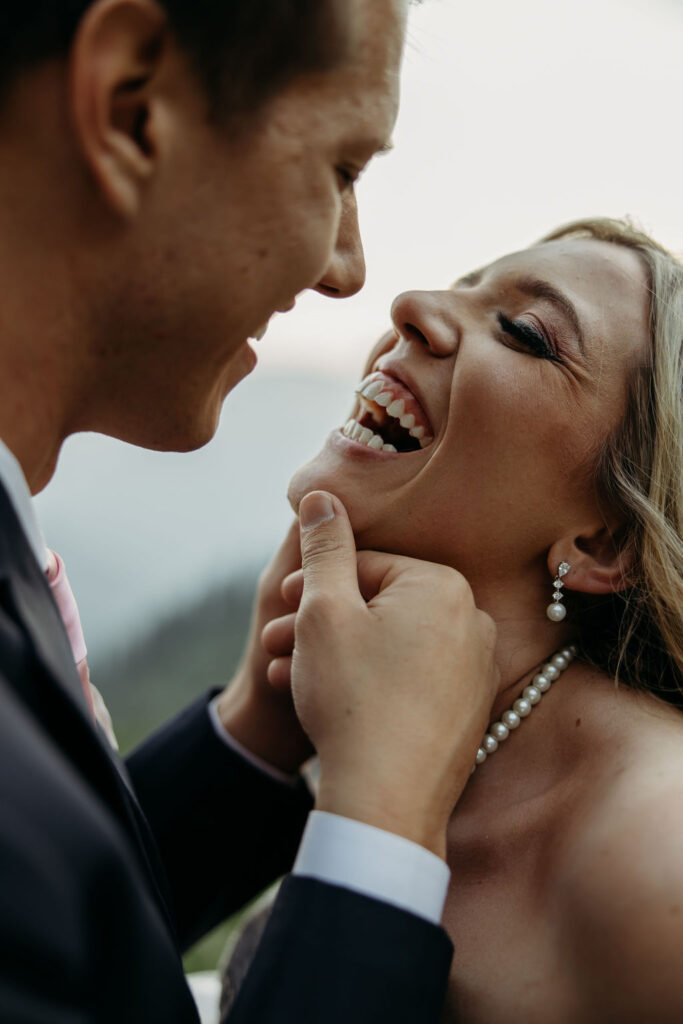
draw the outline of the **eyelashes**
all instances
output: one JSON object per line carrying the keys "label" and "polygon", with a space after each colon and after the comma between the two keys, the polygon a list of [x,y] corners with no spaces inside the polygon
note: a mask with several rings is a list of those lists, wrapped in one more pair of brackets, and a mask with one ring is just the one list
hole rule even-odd
{"label": "eyelashes", "polygon": [[524,347],[536,357],[556,362],[560,361],[545,335],[537,328],[525,320],[510,320],[501,313],[498,313],[498,322],[502,331]]}

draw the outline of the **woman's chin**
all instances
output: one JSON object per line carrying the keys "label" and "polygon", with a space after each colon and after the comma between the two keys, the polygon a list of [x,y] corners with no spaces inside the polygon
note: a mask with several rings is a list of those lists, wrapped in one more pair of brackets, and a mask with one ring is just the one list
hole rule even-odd
{"label": "woman's chin", "polygon": [[418,537],[430,531],[416,530],[410,516],[406,515],[406,478],[410,481],[414,469],[407,475],[399,458],[380,457],[377,452],[356,444],[352,444],[337,430],[329,435],[321,451],[309,462],[294,473],[288,488],[288,499],[296,515],[303,497],[312,491],[323,490],[334,494],[346,508],[358,546],[390,551],[408,555],[416,545]]}
{"label": "woman's chin", "polygon": [[325,490],[337,493],[328,474],[326,474],[321,453],[313,458],[310,462],[296,470],[290,481],[287,494],[288,499],[294,512],[298,515],[299,505],[304,496],[314,490]]}
{"label": "woman's chin", "polygon": [[303,466],[302,469],[296,471],[289,484],[287,493],[287,497],[294,513],[298,516],[300,502],[306,492],[301,488],[300,483],[301,476],[303,471]]}
{"label": "woman's chin", "polygon": [[335,495],[345,506],[355,533],[368,527],[374,518],[373,511],[369,506],[367,492],[364,499],[358,487],[358,482],[344,473],[337,460],[332,457],[327,446],[309,462],[296,471],[290,481],[287,496],[293,511],[298,514],[299,505],[305,495],[316,490],[324,490]]}

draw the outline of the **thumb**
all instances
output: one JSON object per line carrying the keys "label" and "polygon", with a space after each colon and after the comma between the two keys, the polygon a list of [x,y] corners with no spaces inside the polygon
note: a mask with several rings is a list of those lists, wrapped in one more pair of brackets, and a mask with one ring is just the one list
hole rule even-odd
{"label": "thumb", "polygon": [[339,595],[343,593],[352,596],[360,596],[358,584],[355,540],[346,511],[339,499],[323,491],[316,491],[306,495],[300,503],[299,514],[301,533],[301,548],[304,583],[304,596],[326,593]]}

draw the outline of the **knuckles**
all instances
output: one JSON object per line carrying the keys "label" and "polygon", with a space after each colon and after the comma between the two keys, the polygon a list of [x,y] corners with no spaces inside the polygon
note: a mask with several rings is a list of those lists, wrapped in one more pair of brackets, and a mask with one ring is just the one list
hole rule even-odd
{"label": "knuckles", "polygon": [[488,647],[494,648],[497,638],[497,627],[494,621],[489,614],[481,610],[477,610],[479,621],[479,626],[482,637]]}
{"label": "knuckles", "polygon": [[306,535],[302,541],[302,555],[308,571],[315,567],[315,563],[318,559],[325,558],[325,571],[330,569],[329,556],[339,552],[345,552],[345,545],[343,539],[335,532],[328,531],[324,529],[317,529]]}
{"label": "knuckles", "polygon": [[325,591],[317,591],[313,594],[304,592],[303,598],[297,616],[297,626],[308,621],[322,625],[338,622],[345,617],[345,602],[338,595]]}
{"label": "knuckles", "polygon": [[446,601],[457,608],[467,609],[475,607],[473,594],[470,585],[464,576],[456,570],[449,566],[429,563],[420,570],[420,575],[424,574],[423,585],[431,591],[435,601],[439,602]]}

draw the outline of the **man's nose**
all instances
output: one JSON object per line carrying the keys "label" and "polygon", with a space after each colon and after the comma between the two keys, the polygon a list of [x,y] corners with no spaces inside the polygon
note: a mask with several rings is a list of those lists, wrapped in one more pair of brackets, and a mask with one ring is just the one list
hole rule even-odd
{"label": "man's nose", "polygon": [[456,352],[460,341],[461,327],[453,293],[449,291],[407,291],[398,295],[392,303],[391,318],[399,335],[404,339],[425,345],[433,355],[439,357],[448,357]]}
{"label": "man's nose", "polygon": [[336,245],[330,262],[323,276],[315,288],[321,294],[336,298],[350,297],[362,289],[366,276],[366,268],[362,242],[360,234],[356,199],[353,192],[349,192],[344,195]]}

